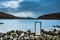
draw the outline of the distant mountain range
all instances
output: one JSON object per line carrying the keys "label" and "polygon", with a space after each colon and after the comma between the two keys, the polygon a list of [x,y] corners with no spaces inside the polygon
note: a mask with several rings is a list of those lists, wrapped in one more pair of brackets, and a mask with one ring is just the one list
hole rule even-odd
{"label": "distant mountain range", "polygon": [[39,18],[27,17],[20,17],[14,16],[10,14],[2,12],[0,12],[0,19],[56,19],[60,20],[60,13],[55,13],[43,15],[38,17]]}
{"label": "distant mountain range", "polygon": [[60,13],[51,13],[53,14],[49,14],[43,15],[38,17],[37,19],[55,19],[60,20]]}
{"label": "distant mountain range", "polygon": [[35,18],[27,17],[28,18],[21,17],[17,17],[6,13],[2,12],[0,12],[0,19],[33,19]]}

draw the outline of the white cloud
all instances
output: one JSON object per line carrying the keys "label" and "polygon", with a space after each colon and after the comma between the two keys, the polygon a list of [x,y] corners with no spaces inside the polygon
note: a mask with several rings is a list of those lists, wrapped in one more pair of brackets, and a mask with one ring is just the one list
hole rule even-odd
{"label": "white cloud", "polygon": [[32,12],[22,12],[18,13],[12,13],[12,15],[19,17],[32,17],[36,18],[36,15]]}
{"label": "white cloud", "polygon": [[0,3],[0,8],[17,8],[21,6],[19,4],[24,1],[22,0],[12,0],[14,1],[10,0],[12,1],[7,1],[3,2],[5,1],[1,2]]}
{"label": "white cloud", "polygon": [[6,8],[9,8],[7,7],[11,8],[15,8],[19,7],[19,3],[16,1],[5,1],[7,2],[3,2],[0,4]]}
{"label": "white cloud", "polygon": [[25,0],[18,0],[19,2],[23,2]]}

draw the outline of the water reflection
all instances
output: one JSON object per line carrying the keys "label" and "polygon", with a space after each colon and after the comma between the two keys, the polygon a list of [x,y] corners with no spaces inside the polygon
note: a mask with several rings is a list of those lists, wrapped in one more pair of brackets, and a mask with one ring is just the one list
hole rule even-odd
{"label": "water reflection", "polygon": [[[0,26],[0,32],[6,32],[12,30],[18,30],[27,31],[29,28],[33,33],[34,31],[35,23],[34,25],[35,21],[42,22],[42,28],[45,30],[55,29],[51,26],[56,25],[60,25],[60,20],[34,20],[26,19],[28,20],[16,19],[10,19],[12,20],[8,19],[0,19],[0,23],[5,23],[1,25]],[[39,28],[39,24],[38,26],[37,24],[37,32],[41,30],[38,29]],[[57,27],[56,29],[58,29]]]}

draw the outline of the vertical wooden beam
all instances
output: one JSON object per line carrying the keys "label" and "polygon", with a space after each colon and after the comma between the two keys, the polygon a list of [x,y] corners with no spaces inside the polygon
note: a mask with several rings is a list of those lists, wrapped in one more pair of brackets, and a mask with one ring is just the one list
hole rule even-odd
{"label": "vertical wooden beam", "polygon": [[41,21],[40,24],[40,35],[41,35],[42,23]]}
{"label": "vertical wooden beam", "polygon": [[35,23],[35,36],[36,34],[36,21]]}

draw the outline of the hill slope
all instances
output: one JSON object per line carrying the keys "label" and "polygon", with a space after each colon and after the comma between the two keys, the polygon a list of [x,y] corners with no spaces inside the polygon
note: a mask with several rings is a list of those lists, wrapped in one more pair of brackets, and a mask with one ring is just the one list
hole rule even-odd
{"label": "hill slope", "polygon": [[60,13],[52,13],[54,14],[49,14],[43,15],[38,17],[37,19],[59,19],[60,21]]}
{"label": "hill slope", "polygon": [[12,15],[2,12],[0,12],[0,19],[18,19],[20,17],[16,17]]}
{"label": "hill slope", "polygon": [[33,19],[35,18],[30,17],[24,18],[26,17],[17,17],[6,13],[2,12],[0,12],[0,19]]}

